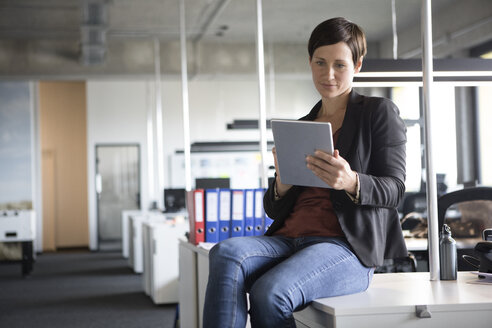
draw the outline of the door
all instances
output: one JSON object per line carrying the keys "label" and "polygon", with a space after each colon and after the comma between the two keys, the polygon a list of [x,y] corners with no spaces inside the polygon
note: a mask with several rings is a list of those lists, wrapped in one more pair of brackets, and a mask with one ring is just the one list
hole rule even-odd
{"label": "door", "polygon": [[53,251],[64,248],[87,248],[89,244],[88,184],[87,167],[87,128],[86,83],[82,81],[40,81],[38,85],[39,107],[39,120],[41,155],[42,193],[42,238],[44,251]]}
{"label": "door", "polygon": [[122,232],[121,219],[122,210],[131,210],[140,209],[140,156],[139,145],[96,145],[96,184],[98,215],[98,242],[100,250],[116,250],[121,249]]}

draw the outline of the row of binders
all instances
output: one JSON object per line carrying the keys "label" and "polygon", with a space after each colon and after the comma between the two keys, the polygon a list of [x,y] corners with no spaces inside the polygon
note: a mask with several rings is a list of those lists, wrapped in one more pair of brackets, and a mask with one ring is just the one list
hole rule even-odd
{"label": "row of binders", "polygon": [[246,236],[263,235],[270,225],[272,221],[264,212],[263,203],[263,196],[266,190],[262,188],[256,189],[197,189],[187,192],[187,205],[190,227],[190,232],[189,241],[196,245],[201,242],[209,242],[216,243],[228,238],[242,236]]}

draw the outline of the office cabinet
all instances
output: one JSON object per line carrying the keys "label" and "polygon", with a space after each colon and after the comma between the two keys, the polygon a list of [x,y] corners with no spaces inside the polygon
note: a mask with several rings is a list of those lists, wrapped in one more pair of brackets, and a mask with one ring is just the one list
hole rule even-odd
{"label": "office cabinet", "polygon": [[209,266],[208,255],[209,249],[196,246],[183,239],[179,240],[179,276],[180,274],[179,287],[180,323],[182,327],[199,328],[203,327],[203,307],[208,279]]}
{"label": "office cabinet", "polygon": [[178,303],[178,277],[179,273],[178,260],[178,239],[184,236],[189,229],[189,225],[187,221],[182,221],[175,223],[168,221],[150,221],[143,222],[142,230],[143,236],[143,257],[144,261],[143,282],[145,292],[151,297],[154,303],[161,304]]}
{"label": "office cabinet", "polygon": [[[184,239],[179,240],[179,288],[180,322],[182,327],[199,328],[203,327],[203,309],[209,273],[209,259],[208,257],[209,251],[213,244],[209,243],[203,243],[202,247],[193,245]],[[250,328],[249,315],[245,328]]]}
{"label": "office cabinet", "polygon": [[36,230],[36,217],[34,211],[24,210],[20,211],[4,211],[0,212],[0,242],[20,242],[22,246],[22,257],[20,260],[22,268],[22,275],[27,275],[32,271],[34,259],[33,243],[35,238]]}
{"label": "office cabinet", "polygon": [[35,227],[36,229],[35,215],[34,211],[29,211],[4,211],[0,212],[0,242],[12,242],[33,241],[35,237]]}
{"label": "office cabinet", "polygon": [[140,210],[124,210],[123,209],[121,218],[122,222],[121,224],[122,230],[122,254],[123,258],[128,258],[129,256],[130,243],[129,238],[130,240],[130,217],[136,215],[140,215],[144,214],[144,212]]}
{"label": "office cabinet", "polygon": [[183,327],[198,328],[198,292],[197,269],[197,259],[196,246],[189,243],[182,237],[179,241],[179,298],[180,320],[180,326]]}
{"label": "office cabinet", "polygon": [[129,232],[130,236],[129,241],[129,252],[128,263],[135,273],[143,273],[143,261],[142,238],[142,222],[146,219],[146,215],[135,215],[130,217]]}
{"label": "office cabinet", "polygon": [[129,252],[128,263],[135,273],[142,273],[144,268],[143,267],[143,237],[142,227],[143,223],[147,221],[151,222],[166,221],[168,218],[168,216],[160,212],[142,212],[142,213],[130,216],[129,231]]}

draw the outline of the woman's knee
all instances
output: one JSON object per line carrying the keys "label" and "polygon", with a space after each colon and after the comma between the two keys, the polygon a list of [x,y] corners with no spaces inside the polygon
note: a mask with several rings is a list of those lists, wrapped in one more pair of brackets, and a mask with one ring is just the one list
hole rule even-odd
{"label": "woman's knee", "polygon": [[253,284],[250,290],[250,301],[252,310],[260,311],[268,313],[274,310],[282,312],[289,313],[293,311],[293,307],[289,291],[285,285],[276,279],[261,277]]}
{"label": "woman's knee", "polygon": [[285,287],[273,280],[265,281],[262,276],[252,287],[249,294],[250,306],[250,312],[252,325],[258,327],[295,327],[293,319],[294,303],[288,291]]}
{"label": "woman's knee", "polygon": [[243,242],[237,238],[231,238],[223,241],[217,244],[210,250],[209,255],[209,260],[212,265],[220,266],[228,262],[234,261],[236,262],[243,257],[243,253],[245,252],[244,242]]}

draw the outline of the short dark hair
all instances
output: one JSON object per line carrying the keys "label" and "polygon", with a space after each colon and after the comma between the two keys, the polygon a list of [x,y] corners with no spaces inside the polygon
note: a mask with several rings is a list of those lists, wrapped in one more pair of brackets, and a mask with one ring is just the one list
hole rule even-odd
{"label": "short dark hair", "polygon": [[367,49],[365,34],[359,26],[342,17],[335,17],[337,18],[332,18],[325,21],[316,26],[311,35],[308,44],[308,51],[310,58],[312,58],[314,51],[318,48],[322,46],[335,44],[339,42],[345,42],[351,50],[354,64],[355,66],[361,56],[365,56]]}

